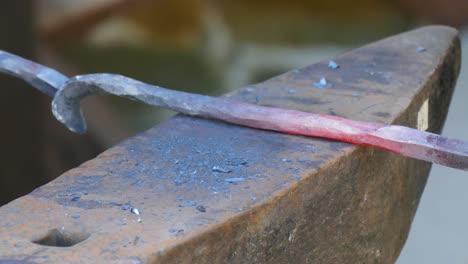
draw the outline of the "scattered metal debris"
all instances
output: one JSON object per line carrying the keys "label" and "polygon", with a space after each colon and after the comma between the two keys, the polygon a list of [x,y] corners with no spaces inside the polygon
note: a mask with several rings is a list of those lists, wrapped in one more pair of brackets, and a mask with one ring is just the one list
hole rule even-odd
{"label": "scattered metal debris", "polygon": [[260,96],[255,96],[255,99],[254,104],[257,104],[260,100]]}
{"label": "scattered metal debris", "polygon": [[248,161],[241,157],[236,157],[232,158],[225,158],[224,161],[227,165],[232,166],[248,166]]}
{"label": "scattered metal debris", "polygon": [[124,226],[127,225],[127,220],[129,219],[125,218],[121,218],[123,219],[117,219],[116,218],[115,223],[120,226]]}
{"label": "scattered metal debris", "polygon": [[[133,241],[133,245],[136,246],[140,240],[140,237],[138,236],[136,236]],[[145,241],[141,240],[142,243]]]}
{"label": "scattered metal debris", "polygon": [[140,213],[139,209],[135,208],[131,208],[130,212],[133,214],[138,215],[140,215]]}
{"label": "scattered metal debris", "polygon": [[420,46],[416,48],[416,51],[419,52],[424,52],[428,50],[424,47]]}
{"label": "scattered metal debris", "polygon": [[79,214],[75,214],[71,216],[73,219],[79,219],[80,217],[80,215]]}
{"label": "scattered metal debris", "polygon": [[119,207],[123,205],[122,203],[114,202],[115,201],[110,201],[109,204],[113,206],[118,206]]}
{"label": "scattered metal debris", "polygon": [[390,73],[383,73],[381,74],[383,78],[388,79],[392,78],[392,74]]}
{"label": "scattered metal debris", "polygon": [[187,201],[187,202],[183,204],[179,204],[178,207],[191,207],[197,205],[197,202],[193,201],[194,200],[191,200]]}
{"label": "scattered metal debris", "polygon": [[367,69],[365,69],[364,72],[369,73],[372,77],[375,73],[376,72]]}
{"label": "scattered metal debris", "polygon": [[372,76],[377,78],[381,78],[387,80],[392,78],[392,74],[390,73],[375,71],[373,71],[369,69],[364,69],[364,73],[365,72]]}
{"label": "scattered metal debris", "polygon": [[168,232],[171,233],[180,234],[184,232],[184,229],[181,229],[172,228],[168,229]]}
{"label": "scattered metal debris", "polygon": [[213,165],[212,170],[217,172],[228,173],[232,171],[232,170],[228,168],[224,168],[219,166],[214,166]]}
{"label": "scattered metal debris", "polygon": [[246,87],[243,89],[247,92],[254,92],[255,90],[255,88],[253,87]]}
{"label": "scattered metal debris", "polygon": [[141,218],[138,218],[137,221],[139,223],[143,222],[142,221]]}
{"label": "scattered metal debris", "polygon": [[326,78],[322,77],[319,82],[317,82],[313,83],[314,86],[318,88],[328,88],[326,87],[331,88],[333,85],[331,83],[326,80]]}
{"label": "scattered metal debris", "polygon": [[175,185],[178,186],[179,186],[185,183],[186,181],[185,179],[177,178],[174,180]]}
{"label": "scattered metal debris", "polygon": [[141,187],[143,182],[143,180],[139,179],[134,183],[132,184],[135,186]]}
{"label": "scattered metal debris", "polygon": [[299,170],[299,168],[295,167],[290,167],[288,168],[294,172],[298,172]]}
{"label": "scattered metal debris", "polygon": [[225,182],[232,183],[234,183],[245,182],[245,178],[243,177],[236,177],[234,178],[229,178],[225,179]]}
{"label": "scattered metal debris", "polygon": [[331,60],[328,62],[328,67],[332,69],[338,69],[340,67],[335,61]]}
{"label": "scattered metal debris", "polygon": [[206,212],[206,208],[202,205],[198,205],[197,207],[196,205],[196,209],[201,212]]}

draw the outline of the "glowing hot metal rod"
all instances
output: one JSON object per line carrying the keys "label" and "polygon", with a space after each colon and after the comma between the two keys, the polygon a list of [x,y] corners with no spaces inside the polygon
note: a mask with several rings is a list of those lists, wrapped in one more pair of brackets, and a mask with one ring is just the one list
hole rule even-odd
{"label": "glowing hot metal rod", "polygon": [[[261,129],[277,131],[282,133],[325,138],[361,145],[376,147],[409,157],[439,164],[468,171],[468,143],[460,140],[450,139],[439,135],[402,126],[355,121],[330,115],[309,113],[299,111],[256,105],[225,98],[213,97],[171,90],[148,84],[119,75],[111,74],[92,74],[77,76],[69,79],[56,71],[0,50],[0,71],[24,79],[38,89],[49,95],[53,95],[52,110],[55,117],[72,131],[83,134],[86,130],[86,125],[80,107],[80,100],[84,97],[97,94],[112,94],[149,104],[173,110],[187,115],[219,120],[234,124]],[[55,93],[49,90],[55,88]]]}

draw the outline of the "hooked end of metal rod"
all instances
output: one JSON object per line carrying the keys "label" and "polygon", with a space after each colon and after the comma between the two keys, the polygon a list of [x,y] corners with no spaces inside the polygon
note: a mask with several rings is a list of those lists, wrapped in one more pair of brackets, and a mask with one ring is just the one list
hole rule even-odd
{"label": "hooked end of metal rod", "polygon": [[57,93],[52,102],[52,111],[53,115],[71,131],[76,133],[83,134],[86,132],[87,128],[86,122],[81,111],[79,103],[79,99],[73,98],[69,98],[61,94],[63,91],[59,90]]}

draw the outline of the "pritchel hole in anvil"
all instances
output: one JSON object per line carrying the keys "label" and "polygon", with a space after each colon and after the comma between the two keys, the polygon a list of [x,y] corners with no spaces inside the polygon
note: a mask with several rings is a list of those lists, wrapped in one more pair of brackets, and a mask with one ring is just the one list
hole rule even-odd
{"label": "pritchel hole in anvil", "polygon": [[70,247],[75,245],[89,238],[90,234],[86,233],[82,233],[62,231],[58,229],[50,229],[44,237],[33,241],[32,242],[39,245],[55,247]]}

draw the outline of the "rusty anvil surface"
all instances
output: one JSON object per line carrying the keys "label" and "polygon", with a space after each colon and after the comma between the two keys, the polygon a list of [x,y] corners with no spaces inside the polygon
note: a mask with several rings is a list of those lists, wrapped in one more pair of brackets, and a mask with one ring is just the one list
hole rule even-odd
{"label": "rusty anvil surface", "polygon": [[[179,115],[166,122],[123,142],[44,186],[0,208],[0,263],[154,263],[393,263],[397,258],[406,238],[430,169],[431,164],[368,147],[359,147],[334,141],[281,134]],[[431,26],[394,36],[349,52],[333,59],[340,65],[340,69],[332,70],[323,62],[289,72],[259,84],[243,88],[228,95],[252,103],[336,115],[357,120],[397,124],[416,127],[419,109],[429,99],[428,131],[440,133],[460,67],[460,49],[457,31],[449,27]],[[312,85],[323,76],[333,83],[333,87],[320,89]],[[132,214],[129,208],[138,208],[140,215]],[[417,52],[419,46],[427,48],[426,52]]]}

